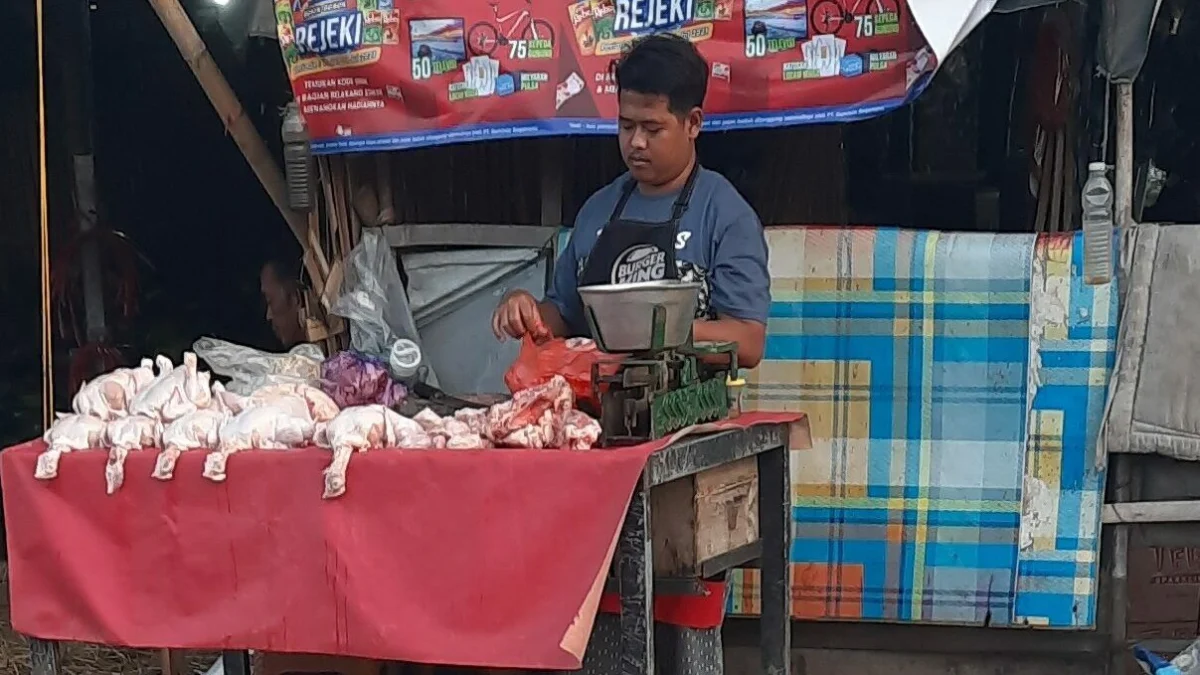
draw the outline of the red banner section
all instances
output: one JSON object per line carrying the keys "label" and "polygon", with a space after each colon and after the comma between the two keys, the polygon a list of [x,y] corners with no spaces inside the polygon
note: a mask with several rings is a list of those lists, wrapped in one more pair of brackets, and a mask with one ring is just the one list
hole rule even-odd
{"label": "red banner section", "polygon": [[637,36],[670,30],[693,40],[710,65],[706,128],[724,130],[855,120],[883,113],[914,97],[926,82],[935,62],[903,0],[421,0],[275,0],[281,47],[317,153],[332,153],[417,147],[467,141],[563,134],[615,134],[616,88],[609,66]]}
{"label": "red banner section", "polygon": [[[126,460],[126,482],[115,495],[105,495],[106,451],[86,451],[63,456],[58,477],[49,483],[34,479],[35,460],[45,445],[37,440],[2,452],[0,462],[8,541],[12,625],[16,631],[35,637],[145,648],[240,649],[326,654],[472,666],[565,670],[578,668],[599,598],[597,580],[606,567],[633,488],[650,454],[666,442],[605,451],[375,451],[357,454],[350,463],[347,494],[335,500],[321,500],[322,472],[331,455],[318,449],[240,452],[229,460],[229,480],[218,485],[201,477],[205,451],[185,452],[170,483],[151,479],[156,452],[133,451]],[[798,415],[747,413],[723,425],[794,422]]]}

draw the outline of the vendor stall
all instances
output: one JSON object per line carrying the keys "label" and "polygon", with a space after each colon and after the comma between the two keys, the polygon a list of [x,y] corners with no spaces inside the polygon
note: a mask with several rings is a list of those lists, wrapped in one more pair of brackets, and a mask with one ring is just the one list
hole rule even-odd
{"label": "vendor stall", "polygon": [[[595,340],[527,341],[506,379],[513,396],[448,395],[426,381],[420,347],[380,316],[333,305],[350,323],[354,348],[328,356],[310,343],[273,355],[203,337],[177,366],[163,355],[87,382],[42,438],[0,453],[8,532],[13,627],[31,638],[34,673],[57,673],[56,640],[132,647],[222,650],[228,673],[246,672],[248,650],[478,667],[567,670],[580,668],[598,610],[618,613],[624,673],[655,673],[655,598],[671,597],[659,610],[691,604],[720,624],[725,586],[702,581],[761,559],[764,669],[787,674],[791,500],[787,450],[808,438],[797,413],[741,413],[736,344],[694,342],[691,325],[700,292],[698,283],[666,281],[645,284],[585,287],[581,290]],[[392,269],[390,264],[357,265],[364,251],[391,260],[372,231],[351,254],[344,291],[360,308],[381,306],[362,299],[369,269]]]}

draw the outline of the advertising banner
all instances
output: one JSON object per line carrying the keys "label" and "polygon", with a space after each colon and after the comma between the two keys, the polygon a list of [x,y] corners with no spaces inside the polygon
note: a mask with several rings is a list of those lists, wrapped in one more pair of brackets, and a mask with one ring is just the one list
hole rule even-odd
{"label": "advertising banner", "polygon": [[610,67],[636,37],[654,32],[673,31],[695,43],[710,67],[705,129],[728,130],[857,120],[889,111],[919,93],[937,62],[913,20],[905,0],[449,0],[275,0],[279,39],[298,103],[309,128],[315,152],[322,154],[407,148],[471,141],[567,134],[616,134],[617,95]]}

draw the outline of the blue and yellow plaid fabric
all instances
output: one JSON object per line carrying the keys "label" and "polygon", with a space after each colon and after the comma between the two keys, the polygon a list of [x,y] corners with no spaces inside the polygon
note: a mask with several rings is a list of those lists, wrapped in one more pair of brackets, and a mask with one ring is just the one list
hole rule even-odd
{"label": "blue and yellow plaid fabric", "polygon": [[[748,379],[747,409],[803,411],[810,417],[814,448],[792,452],[792,480],[794,495],[793,610],[796,617],[1006,626],[1089,627],[1095,618],[1098,536],[1103,477],[1092,456],[1114,354],[1116,329],[1115,287],[1082,284],[1081,241],[1069,235],[965,234],[847,228],[769,228],[773,301],[765,361]],[[757,573],[743,569],[732,576],[729,611],[736,614],[757,614]]]}

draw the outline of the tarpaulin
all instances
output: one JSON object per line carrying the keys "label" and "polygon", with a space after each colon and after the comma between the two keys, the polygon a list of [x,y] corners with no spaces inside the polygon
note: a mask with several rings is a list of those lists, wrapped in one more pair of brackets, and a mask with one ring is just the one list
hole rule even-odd
{"label": "tarpaulin", "polygon": [[1107,73],[1114,83],[1131,83],[1137,77],[1145,61],[1155,20],[1162,0],[1104,0],[1101,4],[1102,13],[1099,55],[1101,71]]}
{"label": "tarpaulin", "polygon": [[[586,637],[596,608],[597,578],[608,569],[612,548],[633,488],[648,456],[665,442],[603,451],[379,451],[357,454],[350,463],[347,494],[335,500],[321,500],[322,473],[330,454],[314,448],[287,452],[249,451],[231,457],[228,481],[217,485],[201,477],[204,451],[184,453],[172,482],[153,481],[154,451],[129,453],[124,486],[112,497],[104,493],[105,452],[89,451],[64,455],[57,479],[46,483],[32,478],[42,442],[31,442],[0,453],[0,472],[7,523],[13,629],[33,637],[126,646],[208,650],[239,649],[330,654],[432,663],[542,669],[578,669],[582,647],[569,650],[571,627]],[[794,421],[796,415],[745,414],[727,426]]]}

